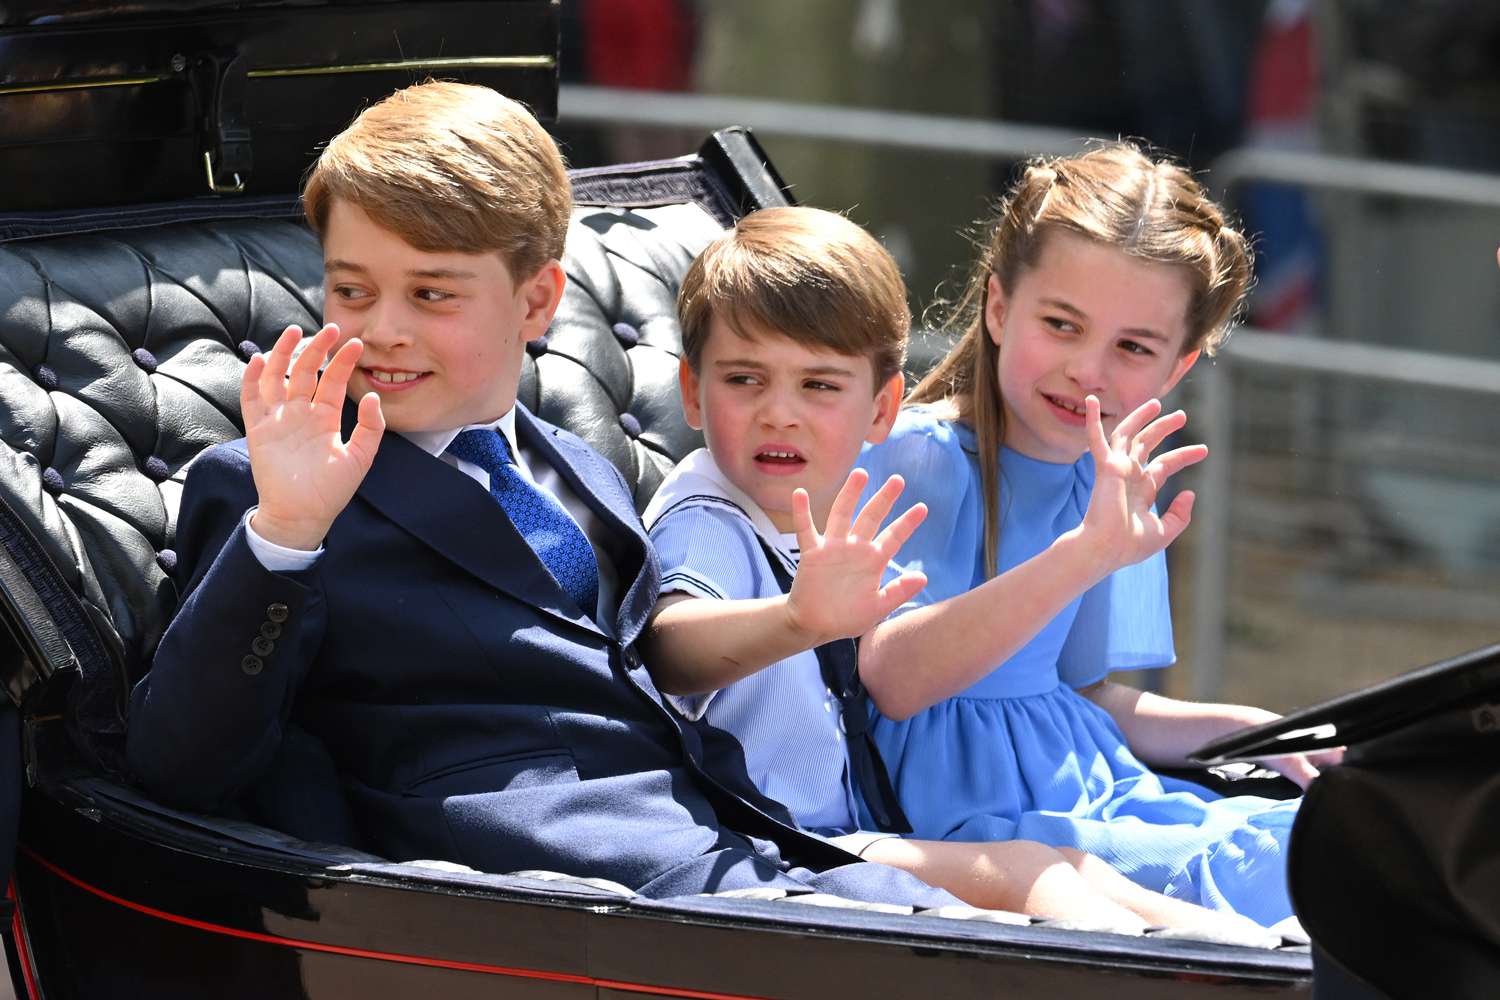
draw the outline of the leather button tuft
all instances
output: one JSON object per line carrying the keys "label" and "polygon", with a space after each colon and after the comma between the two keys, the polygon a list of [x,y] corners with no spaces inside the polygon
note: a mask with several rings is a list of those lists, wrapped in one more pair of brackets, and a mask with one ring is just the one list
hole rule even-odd
{"label": "leather button tuft", "polygon": [[247,655],[241,659],[241,669],[246,675],[253,676],[260,674],[264,666],[264,662],[260,657],[252,655]]}
{"label": "leather button tuft", "polygon": [[49,467],[42,471],[41,477],[43,488],[49,493],[55,495],[61,494],[64,490],[66,485],[62,476],[56,469]]}
{"label": "leather button tuft", "polygon": [[253,341],[247,339],[241,342],[237,345],[237,349],[244,360],[248,360],[261,350],[258,345]]}
{"label": "leather button tuft", "polygon": [[257,635],[251,644],[252,651],[257,655],[263,657],[271,655],[275,648],[275,643],[262,635]]}
{"label": "leather button tuft", "polygon": [[612,325],[612,332],[619,343],[626,349],[639,345],[640,340],[640,334],[637,328],[627,323],[621,322]]}
{"label": "leather button tuft", "polygon": [[169,574],[175,573],[178,561],[176,552],[171,549],[163,549],[156,554],[156,562],[163,571]]}
{"label": "leather button tuft", "polygon": [[618,419],[620,425],[627,435],[633,439],[639,437],[642,432],[642,428],[638,418],[628,412],[622,412]]}
{"label": "leather button tuft", "polygon": [[59,386],[59,381],[55,372],[49,365],[39,365],[36,369],[34,374],[36,383],[48,391],[56,391]]}
{"label": "leather button tuft", "polygon": [[269,605],[266,611],[266,617],[272,622],[279,623],[283,623],[289,618],[289,607],[283,603],[277,602]]}
{"label": "leather button tuft", "polygon": [[548,349],[548,342],[545,334],[535,340],[531,341],[526,344],[526,352],[534,358],[539,357],[547,353]]}
{"label": "leather button tuft", "polygon": [[144,348],[137,348],[131,352],[131,357],[139,367],[148,373],[153,373],[157,370],[158,364],[157,360],[151,352]]}
{"label": "leather button tuft", "polygon": [[267,621],[262,623],[259,630],[261,635],[268,640],[276,640],[281,636],[283,631],[281,625],[274,622]]}
{"label": "leather button tuft", "polygon": [[150,456],[143,464],[145,474],[156,481],[163,481],[170,478],[171,472],[166,462],[158,456]]}

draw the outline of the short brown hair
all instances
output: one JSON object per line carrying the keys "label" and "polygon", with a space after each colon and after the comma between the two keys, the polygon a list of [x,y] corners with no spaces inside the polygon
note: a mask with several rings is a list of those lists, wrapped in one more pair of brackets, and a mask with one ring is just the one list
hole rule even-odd
{"label": "short brown hair", "polygon": [[689,268],[677,298],[685,358],[696,372],[714,315],[740,334],[751,324],[839,354],[870,358],[877,387],[903,369],[911,320],[904,283],[894,259],[867,231],[839,214],[807,207],[784,207],[753,211],[706,249]]}
{"label": "short brown hair", "polygon": [[310,226],[322,237],[333,200],[341,199],[358,206],[375,222],[420,251],[477,253],[498,251],[517,279],[534,274],[546,261],[561,258],[571,209],[571,193],[565,165],[554,141],[524,106],[485,87],[432,80],[396,92],[368,108],[330,142],[310,172],[303,191],[303,208]]}

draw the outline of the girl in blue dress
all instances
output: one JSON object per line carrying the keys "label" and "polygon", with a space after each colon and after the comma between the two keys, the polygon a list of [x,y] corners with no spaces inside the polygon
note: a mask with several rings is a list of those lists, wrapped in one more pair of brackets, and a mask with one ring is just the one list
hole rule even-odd
{"label": "girl in blue dress", "polygon": [[[1187,459],[1128,444],[1201,354],[1222,342],[1251,278],[1247,242],[1187,172],[1124,144],[1111,144],[1071,157],[1034,161],[1002,204],[959,311],[968,306],[966,331],[952,352],[914,390],[887,441],[866,449],[861,461],[875,485],[898,473],[907,482],[905,500],[925,502],[929,515],[899,554],[910,568],[927,574],[929,599],[939,602],[999,576],[1059,564],[1086,524],[1130,508],[1125,489],[1144,480],[1152,491]],[[1164,548],[1187,525],[1194,497],[1185,491],[1158,517],[1153,511],[1134,519],[1136,535],[1160,542],[1145,560],[1109,573],[1076,598],[1045,610],[1040,631],[1000,660],[966,663],[958,654],[970,637],[950,629],[926,669],[872,672],[864,679],[879,707],[872,727],[916,837],[969,841],[1023,838],[1095,853],[1145,887],[1272,925],[1290,916],[1284,853],[1297,801],[1223,797],[1150,770],[1184,764],[1186,753],[1216,736],[1275,717],[1246,706],[1185,703],[1110,681],[1110,671],[1162,666],[1174,661]],[[1305,787],[1318,763],[1298,755],[1270,764]],[[1034,613],[1035,607],[995,607],[996,617]],[[1096,461],[1112,463],[1095,496]]]}

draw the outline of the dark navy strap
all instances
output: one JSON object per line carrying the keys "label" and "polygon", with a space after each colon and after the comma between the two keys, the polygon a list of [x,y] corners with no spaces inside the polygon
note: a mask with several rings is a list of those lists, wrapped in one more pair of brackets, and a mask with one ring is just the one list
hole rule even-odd
{"label": "dark navy strap", "polygon": [[[839,701],[852,776],[878,829],[883,832],[910,834],[912,828],[900,805],[882,758],[869,730],[869,697],[858,673],[858,648],[855,639],[840,639],[814,648],[824,683]],[[790,593],[792,578],[777,553],[757,535],[782,593]]]}

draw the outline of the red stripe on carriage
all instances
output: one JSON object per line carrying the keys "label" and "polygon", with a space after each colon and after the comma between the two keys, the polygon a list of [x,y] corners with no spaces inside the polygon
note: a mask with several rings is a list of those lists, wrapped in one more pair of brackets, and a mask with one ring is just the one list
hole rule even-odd
{"label": "red stripe on carriage", "polygon": [[39,1000],[39,992],[37,988],[18,896],[16,892],[13,876],[6,886],[6,897],[12,904],[13,909],[12,924],[12,936],[17,953],[18,963],[21,969],[29,1000]]}
{"label": "red stripe on carriage", "polygon": [[[122,898],[92,885],[43,858],[30,848],[21,845],[18,850],[44,869],[78,888],[107,901],[157,919],[212,933],[286,947],[405,964],[519,978],[578,984],[636,993],[649,993],[695,1000],[766,1000],[766,998],[613,980],[581,975],[450,960],[356,948],[290,938],[229,927],[174,914]],[[28,968],[27,983],[34,999],[37,995],[27,964],[23,962],[23,970]]]}

